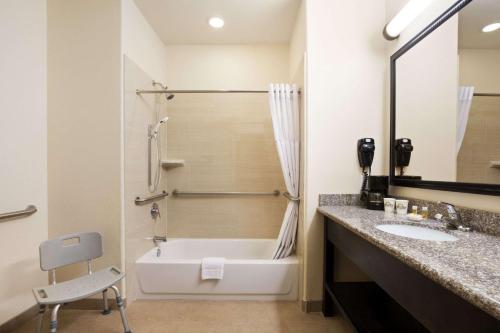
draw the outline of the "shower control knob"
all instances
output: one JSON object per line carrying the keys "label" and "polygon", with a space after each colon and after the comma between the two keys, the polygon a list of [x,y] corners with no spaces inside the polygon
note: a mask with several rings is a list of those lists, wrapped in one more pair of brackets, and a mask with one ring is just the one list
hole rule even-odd
{"label": "shower control knob", "polygon": [[153,203],[152,207],[150,212],[153,219],[155,219],[161,216],[159,207],[157,203]]}

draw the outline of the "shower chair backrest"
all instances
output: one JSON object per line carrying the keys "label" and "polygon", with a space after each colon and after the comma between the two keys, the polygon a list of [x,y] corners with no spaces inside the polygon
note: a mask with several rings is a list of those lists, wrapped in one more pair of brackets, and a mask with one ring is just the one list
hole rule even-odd
{"label": "shower chair backrest", "polygon": [[60,267],[85,261],[89,262],[89,273],[91,273],[91,262],[93,259],[101,257],[103,255],[102,244],[102,237],[100,233],[96,232],[87,232],[83,233],[79,233],[69,234],[45,241],[41,243],[39,248],[40,256],[40,266],[43,271],[55,270],[55,269]]}

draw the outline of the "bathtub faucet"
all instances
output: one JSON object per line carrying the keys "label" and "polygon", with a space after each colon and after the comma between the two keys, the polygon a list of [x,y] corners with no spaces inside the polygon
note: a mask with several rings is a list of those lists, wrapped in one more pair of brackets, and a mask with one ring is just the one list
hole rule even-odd
{"label": "bathtub faucet", "polygon": [[167,240],[166,236],[158,236],[156,235],[152,237],[153,243],[154,241],[155,246],[159,247],[159,242],[166,242]]}
{"label": "bathtub faucet", "polygon": [[152,238],[153,241],[156,247],[157,247],[156,256],[159,257],[161,256],[161,248],[159,243],[162,242],[166,242],[167,240],[166,236],[160,236],[154,235]]}

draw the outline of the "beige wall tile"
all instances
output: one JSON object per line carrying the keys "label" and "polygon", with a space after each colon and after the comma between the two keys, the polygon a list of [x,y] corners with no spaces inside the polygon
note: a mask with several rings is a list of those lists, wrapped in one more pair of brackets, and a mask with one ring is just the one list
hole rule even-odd
{"label": "beige wall tile", "polygon": [[[275,145],[271,121],[267,103],[267,95],[222,94],[210,95],[194,94],[184,95],[178,94],[168,106],[168,114],[171,120],[167,137],[168,158],[177,158],[186,160],[185,166],[168,171],[169,175],[168,188],[170,192],[176,188],[182,191],[261,191],[271,192],[276,189],[284,190],[283,178]],[[168,199],[168,237],[251,238],[275,238],[279,232],[286,203],[284,197],[230,197],[216,198],[200,197],[194,198],[176,197]]]}

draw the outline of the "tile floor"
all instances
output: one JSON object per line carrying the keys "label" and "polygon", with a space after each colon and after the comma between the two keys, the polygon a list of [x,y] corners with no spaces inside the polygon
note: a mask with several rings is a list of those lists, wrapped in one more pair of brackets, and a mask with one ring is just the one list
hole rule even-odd
{"label": "tile floor", "polygon": [[[130,325],[134,333],[168,333],[172,332],[191,333],[219,332],[224,333],[248,333],[252,332],[263,333],[352,333],[348,326],[341,317],[324,318],[321,313],[302,313],[297,302],[291,302],[203,301],[136,301],[127,308],[127,313]],[[110,316],[103,316],[97,311],[69,310],[61,310],[59,317],[59,333],[69,332],[76,333],[80,332],[99,333],[103,332],[118,333],[123,333],[119,313],[115,310]],[[14,331],[16,333],[35,332],[35,319]],[[48,323],[49,317],[46,313],[43,332],[48,332]]]}

